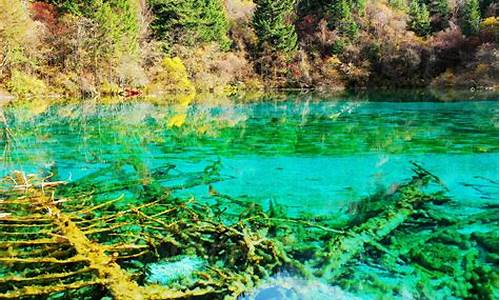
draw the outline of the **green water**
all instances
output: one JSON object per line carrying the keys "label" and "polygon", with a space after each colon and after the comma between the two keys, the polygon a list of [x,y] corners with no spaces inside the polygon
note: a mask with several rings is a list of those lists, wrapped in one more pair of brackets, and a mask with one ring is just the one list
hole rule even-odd
{"label": "green water", "polygon": [[[440,178],[448,189],[448,194],[454,201],[443,210],[460,219],[476,213],[493,209],[498,206],[498,103],[496,99],[457,100],[452,102],[427,102],[425,97],[416,103],[393,92],[390,102],[374,97],[313,97],[281,96],[279,101],[267,97],[266,102],[250,103],[223,101],[214,104],[166,105],[139,99],[113,104],[102,104],[96,100],[88,100],[78,104],[19,103],[2,108],[13,138],[0,141],[3,152],[1,176],[16,170],[40,174],[55,173],[58,180],[76,181],[98,170],[120,164],[110,181],[131,178],[146,170],[154,170],[166,165],[175,165],[175,171],[184,174],[199,172],[212,163],[219,162],[221,178],[209,188],[246,202],[255,202],[267,207],[271,200],[284,206],[290,215],[299,215],[305,212],[317,216],[332,215],[350,218],[357,213],[353,203],[381,189],[389,189],[412,175],[410,162],[415,161]],[[357,268],[360,272],[377,274],[372,282],[349,287],[349,292],[363,298],[373,298],[377,280],[387,282],[389,286],[401,286],[403,278],[390,276],[371,265],[360,264]],[[208,203],[212,201],[206,184],[192,188],[178,189],[175,196],[184,197],[193,196]],[[462,229],[471,232],[476,231],[498,236],[498,229],[490,225]],[[186,181],[170,179],[161,182],[165,186],[186,185]],[[172,127],[172,120],[180,114],[186,114],[181,125]],[[447,297],[443,291],[429,291],[441,297]],[[140,162],[139,166],[126,162]]]}

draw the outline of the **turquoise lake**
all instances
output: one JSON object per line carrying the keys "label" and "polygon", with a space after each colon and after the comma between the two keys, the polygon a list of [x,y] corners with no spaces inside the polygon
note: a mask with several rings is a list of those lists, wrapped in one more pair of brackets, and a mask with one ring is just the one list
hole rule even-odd
{"label": "turquoise lake", "polygon": [[[313,210],[318,213],[335,211],[372,192],[379,186],[387,186],[400,182],[411,174],[410,161],[419,162],[444,181],[453,197],[461,200],[461,204],[473,207],[482,204],[494,204],[498,202],[498,101],[418,102],[378,102],[318,99],[306,101],[298,99],[252,104],[223,103],[218,105],[194,104],[187,109],[186,127],[167,127],[169,118],[176,114],[176,106],[156,105],[139,101],[110,105],[100,105],[95,103],[59,105],[48,106],[42,113],[33,115],[32,108],[22,106],[5,109],[15,141],[6,146],[2,171],[3,175],[15,169],[36,173],[55,169],[59,179],[76,180],[94,171],[130,157],[138,158],[150,168],[172,163],[182,172],[201,170],[209,163],[220,160],[223,175],[227,176],[226,180],[213,185],[219,192],[260,202],[275,200],[295,210]],[[201,197],[206,196],[206,189],[183,191]]]}
{"label": "turquoise lake", "polygon": [[[422,97],[416,101],[394,94],[389,98],[375,98],[281,95],[278,100],[268,97],[259,102],[221,101],[210,103],[199,101],[181,105],[136,99],[120,102],[102,103],[97,100],[87,100],[82,103],[47,104],[41,100],[30,103],[19,103],[2,107],[12,137],[0,140],[0,149],[4,149],[1,164],[0,175],[4,176],[16,169],[44,176],[55,175],[56,180],[77,181],[101,169],[116,167],[116,172],[106,180],[110,182],[135,178],[142,172],[158,172],[171,165],[178,174],[193,174],[216,162],[220,171],[220,180],[191,188],[182,176],[160,182],[166,186],[178,186],[174,195],[181,197],[192,197],[211,203],[210,191],[248,202],[254,202],[266,207],[273,201],[285,207],[290,215],[302,214],[347,216],[356,214],[355,202],[381,189],[389,190],[412,176],[412,162],[416,162],[441,179],[453,201],[445,210],[458,218],[498,207],[499,161],[499,111],[497,99],[489,97],[442,102]],[[485,232],[498,236],[498,230],[489,226],[462,229]],[[362,298],[376,299],[369,293],[351,288],[350,292]]]}

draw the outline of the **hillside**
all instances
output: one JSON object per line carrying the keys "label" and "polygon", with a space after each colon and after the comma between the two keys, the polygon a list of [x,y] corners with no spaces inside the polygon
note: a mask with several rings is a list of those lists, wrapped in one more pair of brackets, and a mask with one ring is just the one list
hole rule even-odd
{"label": "hillside", "polygon": [[197,91],[232,93],[242,90],[256,90],[280,88],[309,88],[335,90],[347,88],[398,87],[451,87],[457,89],[485,89],[494,90],[498,88],[498,3],[494,0],[326,0],[257,0],[253,2],[244,0],[101,0],[48,0],[44,1],[0,0],[0,87],[8,93],[22,97],[38,95],[92,96],[102,94],[135,94],[190,93]]}

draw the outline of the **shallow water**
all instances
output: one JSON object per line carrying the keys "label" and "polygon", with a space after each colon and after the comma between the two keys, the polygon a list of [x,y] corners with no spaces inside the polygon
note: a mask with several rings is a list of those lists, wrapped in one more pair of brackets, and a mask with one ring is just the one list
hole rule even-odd
{"label": "shallow water", "polygon": [[[223,174],[232,177],[213,186],[219,192],[262,202],[273,199],[293,209],[313,210],[318,212],[335,210],[374,191],[378,187],[397,183],[411,175],[409,161],[420,162],[447,184],[453,197],[461,200],[463,205],[498,202],[498,104],[494,101],[440,103],[436,102],[416,103],[360,102],[318,100],[305,102],[293,98],[287,101],[247,104],[193,105],[189,107],[185,124],[180,128],[169,128],[168,122],[176,113],[176,107],[150,104],[138,101],[113,105],[101,105],[94,103],[79,105],[55,105],[33,115],[32,110],[39,107],[22,106],[7,108],[5,112],[15,136],[15,141],[3,147],[7,150],[3,163],[2,176],[14,169],[21,169],[27,172],[40,172],[42,168],[57,170],[59,178],[76,180],[100,168],[130,157],[139,158],[151,169],[171,162],[184,172],[199,170],[211,162],[220,160]],[[206,196],[206,189],[186,191],[202,197]]]}
{"label": "shallow water", "polygon": [[[124,103],[104,104],[91,100],[78,104],[21,103],[3,108],[13,138],[0,143],[5,150],[0,175],[5,175],[14,170],[43,174],[55,173],[58,179],[74,181],[103,168],[122,162],[125,166],[115,179],[134,177],[138,169],[131,161],[140,161],[143,168],[150,170],[173,163],[179,172],[189,173],[202,170],[215,161],[219,161],[224,180],[213,183],[210,189],[246,201],[267,205],[273,200],[287,208],[291,215],[305,212],[316,215],[357,213],[352,203],[382,188],[387,189],[412,176],[410,161],[416,161],[442,180],[455,202],[446,210],[460,218],[479,211],[488,206],[498,206],[498,102],[484,99],[448,102],[385,102],[380,99],[376,102],[348,98],[302,97],[290,96],[283,100],[247,104],[221,101],[214,104],[160,105],[144,100],[133,100]],[[205,185],[179,190],[177,196],[191,196],[210,202],[209,187]],[[162,183],[168,186],[179,183],[170,180]],[[358,295],[371,298],[359,291]],[[391,99],[398,99],[396,92]]]}

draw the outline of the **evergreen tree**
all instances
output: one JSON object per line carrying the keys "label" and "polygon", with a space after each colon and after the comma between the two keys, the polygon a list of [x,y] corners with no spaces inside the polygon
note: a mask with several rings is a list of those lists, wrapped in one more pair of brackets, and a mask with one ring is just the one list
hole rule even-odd
{"label": "evergreen tree", "polygon": [[140,24],[139,16],[141,11],[139,0],[47,0],[43,1],[55,5],[58,9],[64,13],[69,13],[90,19],[96,22],[98,28],[99,42],[98,46],[102,52],[100,56],[110,55],[119,56],[123,54],[134,55],[138,54],[139,50],[139,42]]}
{"label": "evergreen tree", "polygon": [[410,16],[409,25],[410,29],[414,31],[417,35],[421,36],[425,36],[429,33],[431,28],[430,25],[430,15],[426,5],[424,3],[420,3],[419,0],[414,0],[410,3],[409,12],[409,18]]}
{"label": "evergreen tree", "polygon": [[430,11],[433,16],[437,16],[436,20],[433,24],[433,30],[436,31],[449,27],[448,26],[449,17],[450,13],[450,9],[449,5],[448,0],[435,0],[431,3],[430,7]]}
{"label": "evergreen tree", "polygon": [[99,27],[100,42],[102,42],[104,47],[108,47],[108,54],[119,59],[122,55],[135,56],[139,53],[139,33],[140,29],[139,20],[140,8],[137,0],[112,0],[104,2],[103,0],[94,0],[90,17],[95,20]]}
{"label": "evergreen tree", "polygon": [[256,9],[254,13],[253,26],[257,35],[261,47],[265,44],[267,44],[275,50],[285,52],[290,52],[296,50],[298,38],[294,26],[290,21],[290,17],[293,12],[295,0],[256,0]]}
{"label": "evergreen tree", "polygon": [[359,29],[358,26],[354,20],[352,15],[351,8],[350,4],[345,0],[335,0],[333,4],[331,5],[329,10],[331,15],[331,24],[335,28],[342,34],[344,34],[353,39],[357,34]]}
{"label": "evergreen tree", "polygon": [[231,44],[227,34],[229,27],[222,0],[150,0],[150,6],[155,17],[151,26],[157,37],[165,41],[182,42],[191,45],[201,42],[217,42],[223,50],[228,50]]}
{"label": "evergreen tree", "polygon": [[461,25],[463,33],[468,36],[472,35],[476,35],[479,33],[481,16],[480,11],[479,0],[468,0],[464,5],[462,9],[463,13],[462,12]]}

